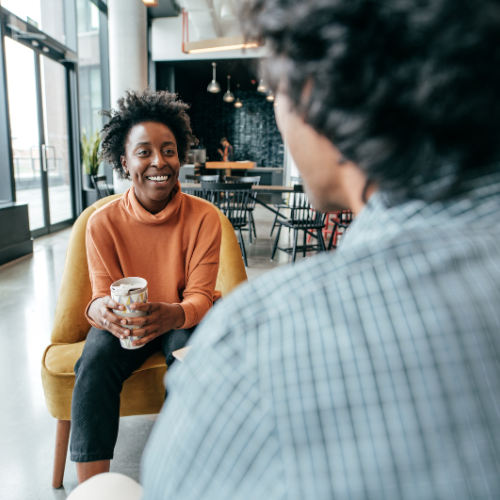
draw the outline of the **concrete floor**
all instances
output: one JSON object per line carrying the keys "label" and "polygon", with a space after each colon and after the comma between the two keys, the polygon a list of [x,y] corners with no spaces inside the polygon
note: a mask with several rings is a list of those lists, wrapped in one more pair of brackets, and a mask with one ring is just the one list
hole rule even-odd
{"label": "concrete floor", "polygon": [[[0,315],[3,324],[0,357],[0,399],[1,403],[0,420],[0,495],[1,500],[63,500],[77,484],[75,465],[68,458],[63,488],[54,491],[51,486],[51,479],[55,432],[55,421],[46,410],[40,375],[40,364],[43,351],[49,343],[57,297],[63,270],[66,249],[71,229],[34,240],[34,254],[0,267]],[[119,435],[111,470],[123,473],[139,481],[140,458],[155,419],[154,415],[122,418]],[[274,262],[269,261],[273,240],[268,237],[274,215],[258,205],[255,211],[258,238],[252,246],[248,242],[248,233],[245,237],[249,263],[248,276],[250,280],[270,269],[290,261],[290,256],[279,251]],[[282,243],[287,246],[288,231],[282,231]]]}

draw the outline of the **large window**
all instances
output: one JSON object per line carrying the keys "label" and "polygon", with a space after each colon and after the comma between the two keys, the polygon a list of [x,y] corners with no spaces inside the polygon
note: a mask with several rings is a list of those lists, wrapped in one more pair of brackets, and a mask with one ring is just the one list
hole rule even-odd
{"label": "large window", "polygon": [[65,10],[64,6],[65,0],[2,0],[1,5],[8,10],[22,19],[32,23],[41,30],[63,44],[67,45],[66,41],[65,24],[64,14]]}
{"label": "large window", "polygon": [[103,108],[100,39],[100,12],[97,6],[89,0],[77,0],[78,51],[79,67],[80,118],[81,132],[89,135],[102,128],[104,118],[97,113]]}

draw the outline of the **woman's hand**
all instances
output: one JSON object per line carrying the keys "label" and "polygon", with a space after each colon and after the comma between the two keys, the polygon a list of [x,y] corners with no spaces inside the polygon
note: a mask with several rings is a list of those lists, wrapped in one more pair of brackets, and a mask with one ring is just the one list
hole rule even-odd
{"label": "woman's hand", "polygon": [[119,326],[127,324],[127,320],[114,314],[112,309],[124,311],[126,307],[115,301],[109,296],[105,296],[105,297],[94,300],[91,304],[88,310],[89,317],[95,322],[100,325],[115,336],[122,339],[131,334],[130,331]]}
{"label": "woman's hand", "polygon": [[139,326],[141,328],[131,331],[131,335],[135,336],[144,337],[139,340],[133,342],[132,346],[141,346],[149,342],[155,338],[175,328],[179,328],[185,323],[184,309],[178,304],[156,303],[135,303],[130,306],[130,309],[136,311],[144,311],[148,313],[147,317],[127,318],[127,324]]}

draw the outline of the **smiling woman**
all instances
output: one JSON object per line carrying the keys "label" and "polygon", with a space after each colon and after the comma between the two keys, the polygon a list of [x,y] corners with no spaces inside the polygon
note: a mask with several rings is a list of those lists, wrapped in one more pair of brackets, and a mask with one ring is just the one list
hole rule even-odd
{"label": "smiling woman", "polygon": [[[71,459],[76,463],[80,483],[98,473],[108,471],[118,432],[120,393],[124,381],[155,351],[163,351],[168,366],[174,361],[172,352],[184,346],[196,326],[220,296],[215,290],[218,269],[221,237],[220,219],[214,207],[206,201],[182,193],[178,179],[181,164],[185,163],[189,145],[194,139],[186,112],[187,106],[170,93],[147,90],[141,93],[129,92],[119,103],[119,109],[104,112],[110,119],[103,129],[102,157],[111,163],[120,176],[130,178],[133,185],[121,198],[107,204],[92,215],[87,226],[86,245],[93,296],[87,308],[87,318],[93,328],[89,332],[82,355],[75,366],[76,376],[72,407]],[[111,299],[110,284],[126,277],[143,277],[148,283],[149,302],[130,306],[143,316],[125,319],[115,314],[115,310],[123,310],[124,306]],[[129,327],[136,327],[133,336],[141,338],[132,343],[134,350],[123,349],[118,341],[130,335]]]}
{"label": "smiling woman", "polygon": [[121,164],[124,171],[132,180],[137,198],[146,210],[152,213],[157,213],[164,209],[168,203],[179,175],[180,163],[177,151],[176,139],[169,127],[162,123],[150,122],[136,124],[129,132],[125,148],[126,154],[121,157]]}

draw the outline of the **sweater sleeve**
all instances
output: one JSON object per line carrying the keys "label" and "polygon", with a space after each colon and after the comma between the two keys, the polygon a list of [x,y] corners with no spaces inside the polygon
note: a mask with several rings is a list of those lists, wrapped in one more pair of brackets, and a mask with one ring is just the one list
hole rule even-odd
{"label": "sweater sleeve", "polygon": [[92,298],[85,310],[86,318],[91,325],[102,330],[102,326],[93,321],[88,314],[88,310],[91,304],[95,299],[110,295],[110,287],[113,281],[107,270],[101,255],[97,247],[92,234],[92,225],[90,222],[87,226],[86,237],[86,246],[89,274],[92,290]]}
{"label": "sweater sleeve", "polygon": [[197,325],[211,308],[215,297],[215,288],[218,272],[221,241],[221,226],[218,214],[215,211],[214,216],[205,218],[200,228],[198,233],[195,247],[188,266],[188,274],[186,286],[183,295],[183,299],[180,304],[184,311],[185,315],[185,321],[181,328],[189,328]]}

